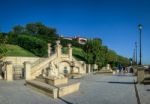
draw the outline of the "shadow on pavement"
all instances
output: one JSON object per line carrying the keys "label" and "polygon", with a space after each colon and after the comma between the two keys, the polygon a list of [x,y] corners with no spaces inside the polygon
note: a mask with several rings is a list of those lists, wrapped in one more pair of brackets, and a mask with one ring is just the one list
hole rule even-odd
{"label": "shadow on pavement", "polygon": [[115,82],[111,81],[113,82],[109,82],[107,83],[119,84],[136,84],[133,82]]}

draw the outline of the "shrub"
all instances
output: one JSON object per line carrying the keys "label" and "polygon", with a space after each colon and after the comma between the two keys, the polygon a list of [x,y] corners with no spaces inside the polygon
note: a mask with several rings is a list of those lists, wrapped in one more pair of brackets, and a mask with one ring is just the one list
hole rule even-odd
{"label": "shrub", "polygon": [[18,45],[28,50],[33,53],[37,56],[41,56],[39,57],[43,56],[46,56],[47,54],[47,43],[41,39],[31,36],[27,35],[18,35],[17,37],[11,40],[11,43]]}

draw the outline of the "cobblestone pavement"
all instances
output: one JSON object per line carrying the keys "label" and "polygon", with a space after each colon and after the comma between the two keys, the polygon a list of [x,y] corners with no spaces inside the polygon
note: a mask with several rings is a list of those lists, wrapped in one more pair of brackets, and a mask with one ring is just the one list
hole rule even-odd
{"label": "cobblestone pavement", "polygon": [[60,98],[55,100],[31,89],[25,86],[24,85],[24,81],[22,80],[15,81],[11,82],[1,81],[0,79],[0,104],[137,104],[137,100],[135,95],[134,82],[134,77],[130,76],[114,76],[94,75],[87,75],[79,79],[74,79],[81,81],[80,89],[79,91]]}

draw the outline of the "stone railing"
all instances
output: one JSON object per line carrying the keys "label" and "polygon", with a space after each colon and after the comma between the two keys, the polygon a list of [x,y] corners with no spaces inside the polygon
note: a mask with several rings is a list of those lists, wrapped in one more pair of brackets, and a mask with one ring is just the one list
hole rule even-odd
{"label": "stone railing", "polygon": [[34,78],[34,75],[36,75],[36,73],[41,72],[41,70],[47,67],[48,67],[50,61],[54,60],[57,56],[56,55],[55,53],[54,55],[49,58],[47,58],[42,61],[41,60],[39,64],[38,61],[36,65],[35,63],[31,68],[31,74]]}
{"label": "stone railing", "polygon": [[70,57],[66,54],[62,54],[61,57],[62,58],[68,58]]}
{"label": "stone railing", "polygon": [[34,67],[47,59],[48,58],[41,58],[39,59],[33,63],[31,64],[31,68]]}
{"label": "stone railing", "polygon": [[72,61],[75,61],[75,64],[77,64],[77,66],[81,67],[79,68],[84,68],[84,70],[85,72],[81,72],[83,73],[86,73],[86,67],[86,66],[83,65],[85,64],[79,61],[76,61],[77,60],[73,57],[72,56]]}

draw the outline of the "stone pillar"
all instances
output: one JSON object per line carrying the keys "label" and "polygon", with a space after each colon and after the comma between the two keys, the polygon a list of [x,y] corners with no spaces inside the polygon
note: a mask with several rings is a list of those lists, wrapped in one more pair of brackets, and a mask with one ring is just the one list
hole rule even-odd
{"label": "stone pillar", "polygon": [[6,72],[5,76],[7,77],[5,77],[7,81],[13,81],[13,69],[12,62],[8,61],[6,63]]}
{"label": "stone pillar", "polygon": [[51,53],[51,45],[52,44],[48,43],[48,57],[50,57]]}
{"label": "stone pillar", "polygon": [[25,73],[24,71],[25,76],[24,74],[25,77],[25,80],[31,80],[32,79],[31,74],[31,63],[27,61],[25,62],[24,63],[24,67],[25,71],[24,69]]}
{"label": "stone pillar", "polygon": [[144,80],[144,68],[140,67],[138,67],[137,71],[138,69],[137,74],[137,81],[138,83],[142,83]]}
{"label": "stone pillar", "polygon": [[68,54],[70,59],[72,59],[72,49],[71,44],[68,44]]}
{"label": "stone pillar", "polygon": [[84,70],[84,74],[86,74],[86,63],[83,63]]}
{"label": "stone pillar", "polygon": [[87,64],[87,73],[89,74],[91,71],[91,64]]}
{"label": "stone pillar", "polygon": [[106,67],[107,70],[110,70],[110,64],[107,64]]}
{"label": "stone pillar", "polygon": [[97,71],[98,67],[98,65],[97,64],[93,64],[93,71]]}
{"label": "stone pillar", "polygon": [[61,55],[61,50],[62,46],[60,45],[60,41],[58,40],[57,39],[55,48],[57,56],[58,57],[62,56]]}
{"label": "stone pillar", "polygon": [[133,66],[133,71],[134,75],[137,75],[137,66]]}

